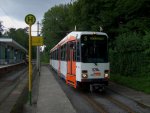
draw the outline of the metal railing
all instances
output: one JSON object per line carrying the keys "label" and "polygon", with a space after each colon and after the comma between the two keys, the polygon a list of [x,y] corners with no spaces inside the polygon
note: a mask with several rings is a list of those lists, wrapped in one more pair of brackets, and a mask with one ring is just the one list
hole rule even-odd
{"label": "metal railing", "polygon": [[18,63],[23,62],[23,59],[0,59],[0,65],[15,64]]}

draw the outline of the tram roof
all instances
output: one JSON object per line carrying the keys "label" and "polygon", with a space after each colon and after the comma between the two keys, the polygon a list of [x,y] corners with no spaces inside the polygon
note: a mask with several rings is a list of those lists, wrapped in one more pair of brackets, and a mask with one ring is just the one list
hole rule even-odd
{"label": "tram roof", "polygon": [[77,38],[78,39],[81,37],[77,37],[82,35],[85,34],[83,35],[93,34],[102,35],[106,35],[108,39],[108,35],[106,33],[102,32],[88,31],[73,31],[71,32],[67,35],[56,45],[49,51],[51,51],[55,50],[60,44],[61,46],[61,43],[63,43],[67,41],[68,37],[73,36]]}
{"label": "tram roof", "polygon": [[76,34],[80,35],[85,34],[94,34],[103,35],[107,35],[107,34],[103,32],[93,31],[73,31],[68,34]]}
{"label": "tram roof", "polygon": [[5,43],[5,44],[13,47],[17,49],[20,49],[26,52],[27,52],[27,49],[26,49],[21,45],[14,40],[10,38],[0,38],[0,43]]}

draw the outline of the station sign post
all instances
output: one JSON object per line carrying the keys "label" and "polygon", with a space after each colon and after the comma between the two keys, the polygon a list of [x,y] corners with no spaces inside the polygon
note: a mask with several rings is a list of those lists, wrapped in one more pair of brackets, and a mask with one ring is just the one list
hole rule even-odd
{"label": "station sign post", "polygon": [[32,62],[31,64],[32,56],[32,51],[31,46],[32,48],[32,42],[31,29],[32,25],[36,22],[36,17],[34,15],[30,14],[29,14],[25,16],[25,21],[27,25],[28,23],[29,27],[29,49],[28,53],[29,59],[29,76],[28,74],[29,82],[29,100],[31,106],[32,104]]}

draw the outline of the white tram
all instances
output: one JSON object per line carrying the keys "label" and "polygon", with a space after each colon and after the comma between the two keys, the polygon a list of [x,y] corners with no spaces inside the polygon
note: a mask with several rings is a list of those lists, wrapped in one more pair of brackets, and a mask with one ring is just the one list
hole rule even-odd
{"label": "white tram", "polygon": [[66,83],[71,85],[75,88],[79,86],[80,87],[86,87],[91,89],[96,88],[96,89],[103,88],[108,85],[109,74],[109,70],[108,51],[108,37],[106,33],[100,32],[79,31],[75,31],[70,33],[64,38],[54,47],[50,50],[50,64],[54,70],[55,69],[58,73],[58,75],[64,78],[66,82]]}

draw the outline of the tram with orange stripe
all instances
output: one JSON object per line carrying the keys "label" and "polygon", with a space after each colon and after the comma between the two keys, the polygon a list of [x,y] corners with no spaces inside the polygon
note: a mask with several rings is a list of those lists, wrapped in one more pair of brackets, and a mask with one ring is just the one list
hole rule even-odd
{"label": "tram with orange stripe", "polygon": [[75,31],[70,33],[64,38],[54,47],[50,50],[50,64],[54,70],[56,70],[59,76],[65,79],[66,83],[74,87],[74,88],[81,87],[86,87],[92,89],[90,90],[97,89],[102,89],[106,86],[108,85],[109,73],[108,49],[108,37],[106,33],[101,32],[81,31]]}

